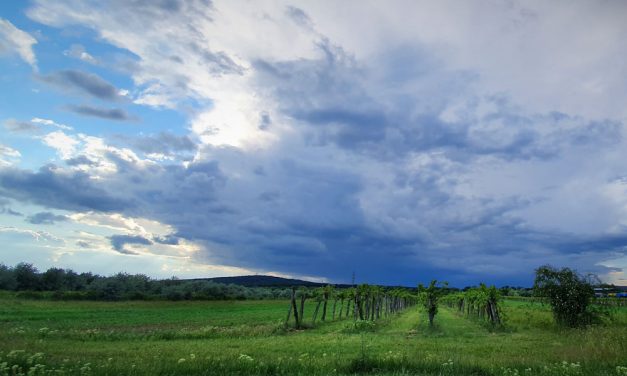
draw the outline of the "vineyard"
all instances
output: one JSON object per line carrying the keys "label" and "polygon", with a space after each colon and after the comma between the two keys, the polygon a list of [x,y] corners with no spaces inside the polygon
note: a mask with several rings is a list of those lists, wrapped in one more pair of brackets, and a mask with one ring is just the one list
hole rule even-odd
{"label": "vineyard", "polygon": [[444,302],[450,307],[467,316],[474,316],[481,320],[484,320],[493,325],[499,325],[502,323],[501,316],[501,309],[499,305],[500,296],[498,290],[494,287],[489,288],[482,284],[479,288],[473,288],[461,293],[450,294],[445,297]]}
{"label": "vineyard", "polygon": [[558,327],[547,304],[530,299],[523,300],[503,299],[496,288],[483,285],[461,292],[449,291],[434,281],[431,285],[414,289],[388,289],[377,286],[361,285],[354,288],[338,289],[331,286],[316,288],[293,288],[289,300],[195,301],[122,301],[116,302],[35,300],[16,297],[16,293],[0,291],[0,375],[160,375],[336,375],[369,374],[406,375],[625,375],[627,371],[627,308],[610,306],[602,324],[573,329]]}
{"label": "vineyard", "polygon": [[[326,322],[328,309],[331,315],[331,320],[342,319],[343,314],[345,319],[352,317],[355,320],[365,320],[374,321],[400,312],[416,303],[418,298],[405,289],[394,289],[387,291],[381,287],[364,284],[354,288],[350,288],[337,291],[332,285],[312,290],[305,288],[297,289],[293,287],[286,322],[287,326],[292,316],[295,328],[302,328],[308,326],[304,319],[305,307],[307,299],[315,303],[311,325],[315,324],[322,305],[322,311],[319,321]],[[329,307],[332,301],[332,308]]]}
{"label": "vineyard", "polygon": [[[141,276],[119,275],[99,278],[83,286],[86,293],[67,291],[0,291],[0,375],[188,375],[342,375],[365,374],[400,375],[627,375],[627,309],[620,298],[595,298],[592,285],[574,271],[546,266],[537,270],[533,296],[503,296],[505,290],[483,284],[462,290],[450,288],[446,282],[434,280],[416,288],[393,288],[364,284],[356,286],[284,287],[273,289],[246,288],[204,281],[150,281]],[[104,295],[95,293],[102,286],[117,287],[115,292]],[[103,296],[116,297],[141,298],[115,301],[102,300]],[[182,293],[182,298],[173,299],[169,296],[173,291]],[[45,286],[45,272],[38,283],[30,286]],[[229,300],[214,300],[220,296],[237,298]],[[31,281],[37,281],[39,274],[31,273]]]}

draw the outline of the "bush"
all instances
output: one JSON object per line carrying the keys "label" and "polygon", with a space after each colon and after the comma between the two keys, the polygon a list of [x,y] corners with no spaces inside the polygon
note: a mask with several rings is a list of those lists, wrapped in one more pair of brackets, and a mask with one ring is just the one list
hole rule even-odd
{"label": "bush", "polygon": [[572,269],[566,268],[559,270],[550,266],[542,266],[536,270],[536,275],[534,285],[534,293],[538,296],[544,297],[548,299],[551,306],[555,320],[559,325],[570,327],[577,327],[586,325],[591,323],[597,318],[595,314],[591,309],[590,304],[594,297],[594,290],[591,283]]}
{"label": "bush", "polygon": [[45,293],[40,291],[32,291],[29,290],[25,291],[21,291],[17,292],[15,296],[18,298],[27,299],[41,300],[46,298],[47,297]]}

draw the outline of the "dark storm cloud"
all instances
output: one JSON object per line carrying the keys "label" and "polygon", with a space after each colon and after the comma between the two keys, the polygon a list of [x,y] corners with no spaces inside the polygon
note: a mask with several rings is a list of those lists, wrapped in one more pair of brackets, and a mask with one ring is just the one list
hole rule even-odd
{"label": "dark storm cloud", "polygon": [[120,121],[134,121],[138,119],[135,116],[128,114],[125,110],[117,108],[103,108],[85,105],[80,105],[76,106],[72,105],[66,107],[68,110],[77,114],[91,117],[95,117],[109,120]]}
{"label": "dark storm cloud", "polygon": [[123,254],[134,255],[139,254],[124,247],[128,244],[145,245],[152,245],[153,242],[141,236],[135,235],[114,235],[109,238],[111,243],[112,248],[116,251]]}
{"label": "dark storm cloud", "polygon": [[335,108],[328,108],[326,109],[320,109],[302,113],[294,113],[293,116],[298,119],[305,121],[311,124],[325,126],[325,130],[319,132],[319,137],[316,139],[323,142],[329,138],[340,146],[348,148],[355,148],[360,144],[376,142],[382,140],[385,136],[387,118],[382,112],[360,112],[351,110]]}
{"label": "dark storm cloud", "polygon": [[95,182],[85,173],[75,172],[70,174],[64,173],[59,173],[54,165],[47,165],[34,172],[16,169],[5,169],[0,172],[0,195],[22,201],[30,202],[47,207],[79,211],[86,210],[93,210],[107,212],[125,209],[132,204],[127,201],[110,196],[104,189],[97,187]]}
{"label": "dark storm cloud", "polygon": [[[311,126],[302,133],[311,145],[334,144],[349,151],[363,153],[377,159],[404,158],[410,153],[438,150],[445,151],[451,159],[465,159],[490,155],[508,160],[527,159],[551,159],[559,155],[564,149],[576,146],[617,144],[622,138],[621,123],[610,120],[592,121],[555,112],[542,114],[523,113],[505,98],[495,96],[466,100],[465,116],[446,121],[441,115],[449,103],[461,96],[472,81],[465,72],[444,71],[431,59],[419,53],[410,55],[419,69],[401,74],[404,79],[418,86],[415,94],[404,93],[396,98],[394,92],[383,102],[378,92],[370,90],[367,78],[368,69],[355,65],[351,57],[326,42],[320,46],[326,57],[318,60],[309,60],[278,62],[256,61],[253,65],[259,74],[257,78],[260,85],[273,91],[284,114]],[[480,102],[487,103],[495,109],[486,115],[479,113]],[[407,52],[392,51],[386,59],[394,60],[396,55],[403,57]],[[389,69],[399,74],[394,62]],[[442,79],[433,83],[434,77]],[[384,75],[382,79],[391,79]]]}
{"label": "dark storm cloud", "polygon": [[52,85],[65,89],[73,90],[102,100],[115,101],[122,98],[115,87],[97,75],[76,70],[63,70],[39,77],[41,80]]}
{"label": "dark storm cloud", "polygon": [[53,213],[49,212],[40,212],[26,218],[26,221],[32,224],[38,224],[51,225],[57,222],[63,222],[69,220],[68,216],[62,215],[57,215]]}
{"label": "dark storm cloud", "polygon": [[627,235],[623,234],[605,234],[583,237],[574,234],[559,240],[554,243],[553,248],[563,253],[578,252],[604,252],[608,250],[612,250],[621,251],[627,254]]}
{"label": "dark storm cloud", "polygon": [[[0,172],[0,195],[21,201],[34,203],[47,207],[73,211],[117,212],[132,216],[143,215],[164,220],[168,215],[177,213],[186,220],[191,220],[214,214],[216,219],[232,211],[227,202],[217,202],[216,191],[225,186],[226,178],[215,161],[193,163],[187,168],[180,165],[150,165],[141,167],[110,152],[104,156],[117,167],[117,173],[98,180],[91,179],[87,173],[63,171],[52,165],[43,167],[37,172],[14,169],[5,169]],[[175,241],[165,237],[165,241]],[[156,207],[161,208],[153,213]]]}
{"label": "dark storm cloud", "polygon": [[[216,161],[192,162],[186,167],[178,165],[141,165],[110,153],[105,157],[119,169],[116,174],[91,182],[81,174],[62,175],[49,168],[36,173],[12,172],[22,179],[0,175],[1,193],[20,199],[62,209],[106,211],[113,210],[128,216],[141,216],[169,224],[176,229],[175,235],[151,239],[128,235],[110,237],[112,248],[121,253],[134,254],[126,245],[175,244],[184,239],[203,245],[212,252],[197,253],[199,261],[239,266],[259,270],[284,271],[304,275],[323,275],[334,280],[347,281],[355,270],[358,281],[412,284],[432,278],[445,278],[457,286],[485,282],[527,284],[535,266],[552,260],[564,264],[567,259],[575,266],[586,265],[593,257],[588,254],[606,255],[609,250],[616,252],[627,243],[625,237],[574,237],[568,234],[531,231],[523,221],[508,216],[514,211],[534,203],[524,199],[492,200],[459,197],[448,189],[457,184],[458,171],[445,160],[425,164],[417,171],[399,173],[394,185],[409,195],[391,207],[383,207],[382,212],[389,225],[375,225],[363,210],[365,178],[359,173],[310,161],[286,159],[267,164],[262,175],[254,172],[260,160],[246,161],[250,175],[243,179],[227,179]],[[521,252],[539,246],[551,251],[538,257],[530,255],[521,263]],[[232,161],[244,156],[217,148],[214,152],[219,160]],[[420,224],[415,230],[399,233],[397,228],[408,222]],[[503,271],[504,265],[520,264],[521,272]],[[99,196],[99,207],[91,203],[92,196]],[[604,267],[596,266],[585,270],[605,271]],[[112,200],[113,192],[125,200]],[[443,256],[450,259],[445,265],[440,262]],[[131,201],[133,205],[118,204]]]}

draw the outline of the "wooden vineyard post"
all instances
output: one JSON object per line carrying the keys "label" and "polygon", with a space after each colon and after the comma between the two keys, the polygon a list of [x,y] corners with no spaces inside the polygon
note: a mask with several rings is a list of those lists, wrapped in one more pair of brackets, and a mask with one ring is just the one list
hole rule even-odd
{"label": "wooden vineyard post", "polygon": [[291,310],[293,310],[296,327],[299,328],[300,326],[300,322],[298,313],[298,309],[296,303],[296,287],[292,287],[291,302]]}
{"label": "wooden vineyard post", "polygon": [[348,318],[350,313],[351,303],[352,300],[350,296],[349,296],[347,300],[346,310],[345,315],[346,318]]}
{"label": "wooden vineyard post", "polygon": [[370,318],[373,322],[375,320],[376,302],[376,293],[373,293],[371,305],[371,311]]}
{"label": "wooden vineyard post", "polygon": [[292,305],[290,301],[289,308],[287,316],[285,323],[285,327],[286,326],[288,325],[292,310]]}
{"label": "wooden vineyard post", "polygon": [[359,299],[359,292],[355,291],[353,308],[353,312],[354,320],[357,320],[358,315]]}
{"label": "wooden vineyard post", "polygon": [[351,306],[351,302],[353,301],[354,297],[354,290],[350,288],[347,294],[347,303],[345,315],[346,318],[350,318],[349,317]]}
{"label": "wooden vineyard post", "polygon": [[304,323],[304,313],[305,301],[307,297],[307,292],[306,290],[302,290],[301,293],[300,312],[300,317],[301,325],[303,321]]}
{"label": "wooden vineyard post", "polygon": [[321,303],[322,303],[322,289],[319,288],[315,290],[313,294],[315,298],[317,303],[314,312],[312,320],[312,324],[315,324]]}
{"label": "wooden vineyard post", "polygon": [[326,292],[326,287],[323,295],[324,299],[322,316],[321,320],[324,322],[326,318],[327,308],[328,294],[329,294],[327,290]]}
{"label": "wooden vineyard post", "polygon": [[341,321],[343,309],[344,297],[342,296],[340,300],[339,317],[339,318]]}
{"label": "wooden vineyard post", "polygon": [[316,324],[315,323],[318,313],[319,309],[322,302],[320,299],[317,303],[316,307],[314,311],[312,322],[312,324]]}

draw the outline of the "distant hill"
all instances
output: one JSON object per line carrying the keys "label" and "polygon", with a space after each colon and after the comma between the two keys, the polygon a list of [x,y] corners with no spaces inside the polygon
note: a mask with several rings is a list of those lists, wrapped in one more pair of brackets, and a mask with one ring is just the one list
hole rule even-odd
{"label": "distant hill", "polygon": [[[318,287],[329,285],[329,284],[338,288],[347,288],[353,286],[349,284],[322,283],[302,280],[263,275],[248,275],[246,276],[223,277],[192,279],[195,280],[203,280],[212,281],[217,283],[241,285],[247,287],[288,287],[295,286]],[[397,287],[404,287],[402,286],[383,286],[392,288]]]}
{"label": "distant hill", "polygon": [[279,287],[300,286],[317,287],[326,285],[327,284],[302,280],[277,277],[273,276],[259,275],[250,275],[246,276],[224,277],[208,278],[203,280],[209,280],[217,283],[241,285],[247,287]]}

